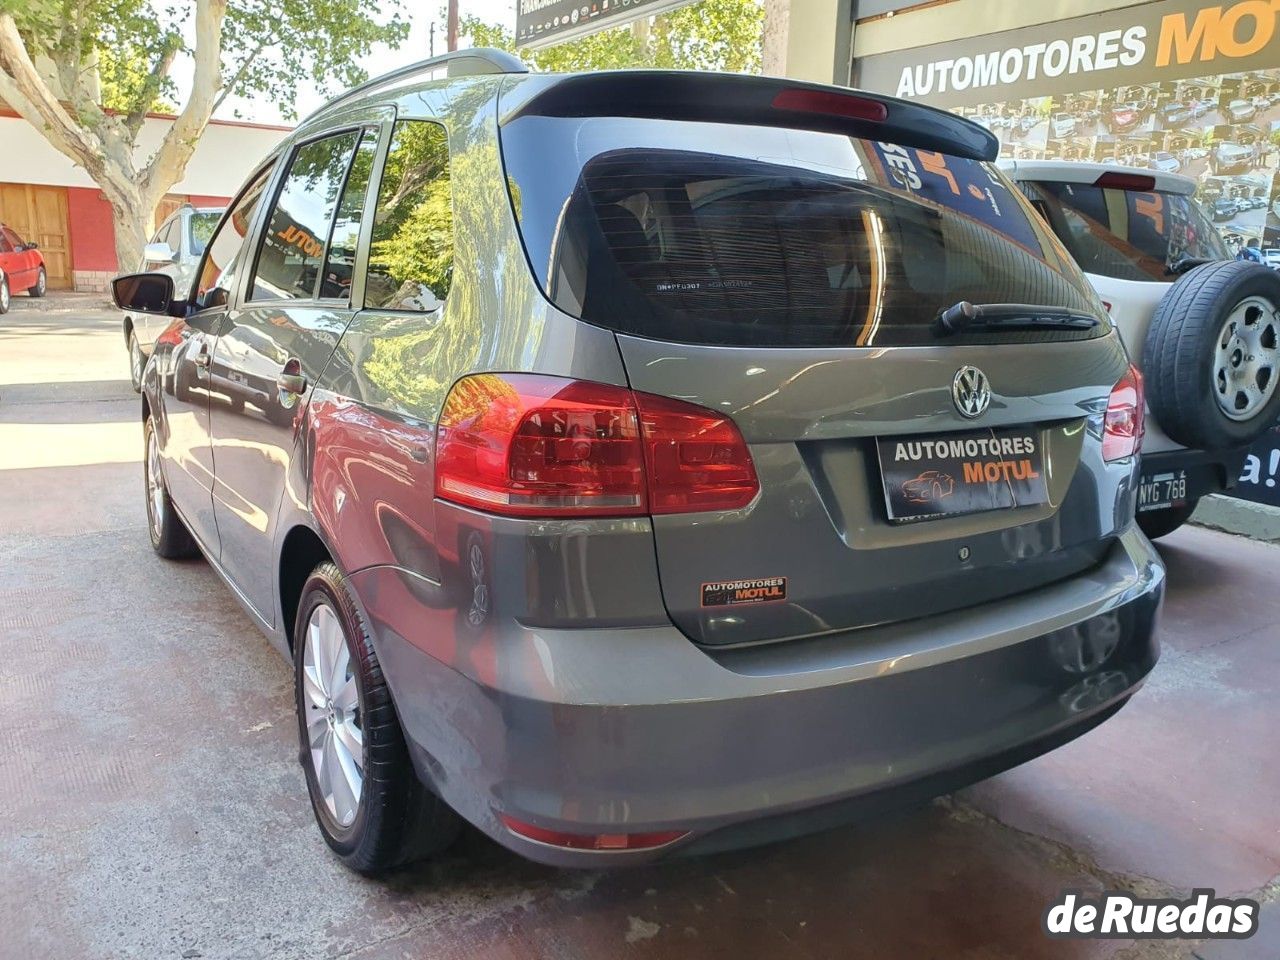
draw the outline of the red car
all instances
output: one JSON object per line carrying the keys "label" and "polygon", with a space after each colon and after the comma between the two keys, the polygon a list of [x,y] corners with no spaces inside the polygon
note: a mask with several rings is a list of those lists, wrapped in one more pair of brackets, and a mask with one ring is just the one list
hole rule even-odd
{"label": "red car", "polygon": [[43,297],[47,289],[47,275],[43,258],[35,243],[27,243],[7,225],[0,224],[0,313],[7,312],[11,295],[26,291],[32,297]]}

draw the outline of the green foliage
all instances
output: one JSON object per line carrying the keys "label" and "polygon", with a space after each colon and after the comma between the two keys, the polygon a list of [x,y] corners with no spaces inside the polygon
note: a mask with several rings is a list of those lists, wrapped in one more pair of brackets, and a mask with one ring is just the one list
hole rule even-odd
{"label": "green foliage", "polygon": [[[300,86],[326,92],[344,89],[367,78],[356,62],[379,43],[398,48],[409,32],[399,0],[384,0],[376,6],[362,0],[229,0],[222,31],[224,95],[266,99],[280,104],[282,112],[292,117],[293,96]],[[64,79],[98,68],[102,106],[128,114],[153,108],[177,93],[167,74],[173,57],[192,54],[183,34],[194,14],[195,2],[174,0],[0,0],[0,11],[13,13],[30,54],[48,56]]]}
{"label": "green foliage", "polygon": [[106,109],[127,113],[134,109],[171,114],[177,112],[173,102],[177,94],[176,87],[168,76],[157,78],[152,89],[146,89],[151,66],[136,48],[122,45],[118,55],[116,48],[103,48],[98,51],[98,61],[101,106]]}
{"label": "green foliage", "polygon": [[397,123],[379,191],[372,241],[369,280],[373,301],[387,306],[419,295],[419,287],[426,287],[439,302],[446,299],[453,274],[453,231],[448,144],[439,126],[418,120]]}
{"label": "green foliage", "polygon": [[381,43],[397,49],[409,33],[409,23],[402,17],[400,0],[383,0],[375,5],[363,0],[276,0],[271,4],[254,0],[231,0],[224,26],[224,59],[229,65],[224,75],[238,79],[232,95],[267,99],[280,104],[286,116],[293,116],[292,104],[295,90],[302,85],[324,92],[337,92],[363,81],[368,74],[355,62]]}
{"label": "green foliage", "polygon": [[[643,67],[692,69],[755,73],[761,69],[764,12],[759,0],[703,0],[699,2],[653,18],[647,37],[637,35],[629,24],[536,51],[520,51],[521,57],[541,71],[562,72]],[[460,30],[475,45],[515,51],[513,33],[503,26],[486,23],[471,15],[461,19]]]}

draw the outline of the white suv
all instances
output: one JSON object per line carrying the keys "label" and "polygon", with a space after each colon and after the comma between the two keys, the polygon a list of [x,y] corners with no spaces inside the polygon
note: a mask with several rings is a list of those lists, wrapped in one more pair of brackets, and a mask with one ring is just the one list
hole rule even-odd
{"label": "white suv", "polygon": [[[186,203],[164,221],[143,250],[138,270],[165,273],[174,279],[175,288],[185,293],[189,289],[206,243],[222,216],[223,207],[198,208]],[[125,312],[122,323],[129,358],[131,379],[134,390],[140,392],[143,369],[157,337],[167,325],[163,319],[137,311]]]}
{"label": "white suv", "polygon": [[1172,173],[1104,164],[1034,161],[1001,161],[1000,167],[1016,181],[1084,271],[1108,309],[1127,348],[1146,378],[1148,413],[1137,521],[1151,538],[1166,535],[1186,521],[1201,496],[1233,486],[1240,473],[1247,446],[1280,419],[1280,274],[1255,263],[1235,260],[1211,220],[1193,198],[1195,181]]}

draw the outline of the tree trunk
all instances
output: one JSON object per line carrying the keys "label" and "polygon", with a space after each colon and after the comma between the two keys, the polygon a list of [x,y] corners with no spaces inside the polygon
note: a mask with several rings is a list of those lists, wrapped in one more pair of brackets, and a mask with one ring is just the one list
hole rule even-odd
{"label": "tree trunk", "polygon": [[111,203],[115,249],[117,257],[117,269],[120,274],[135,272],[141,263],[143,247],[150,238],[152,219],[155,211],[145,212],[141,209],[141,204],[119,204]]}
{"label": "tree trunk", "polygon": [[765,16],[762,58],[762,73],[766,76],[782,77],[787,75],[787,59],[789,31],[790,0],[765,0],[764,5]]}

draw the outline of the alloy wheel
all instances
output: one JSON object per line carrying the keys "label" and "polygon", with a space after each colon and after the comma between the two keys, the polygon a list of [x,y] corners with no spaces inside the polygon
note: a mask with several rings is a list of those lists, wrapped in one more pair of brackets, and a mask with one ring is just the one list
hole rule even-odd
{"label": "alloy wheel", "polygon": [[131,334],[129,342],[130,368],[132,382],[135,388],[141,385],[144,364],[143,357],[135,336]]}
{"label": "alloy wheel", "polygon": [[10,304],[10,292],[7,280],[0,280],[0,313],[8,312]]}
{"label": "alloy wheel", "polygon": [[161,538],[165,493],[161,471],[158,441],[154,427],[148,432],[147,449],[146,477],[148,512],[153,540],[158,542]]}
{"label": "alloy wheel", "polygon": [[1215,397],[1220,408],[1227,417],[1236,421],[1246,421],[1253,418],[1268,404],[1275,392],[1280,363],[1280,312],[1266,297],[1252,296],[1240,301],[1227,317],[1219,333],[1214,358],[1214,385]]}
{"label": "alloy wheel", "polygon": [[343,629],[336,613],[328,603],[322,602],[311,611],[306,630],[302,669],[302,681],[307,739],[316,782],[329,814],[340,827],[348,827],[354,822],[359,808],[364,776],[364,754],[358,690]]}

